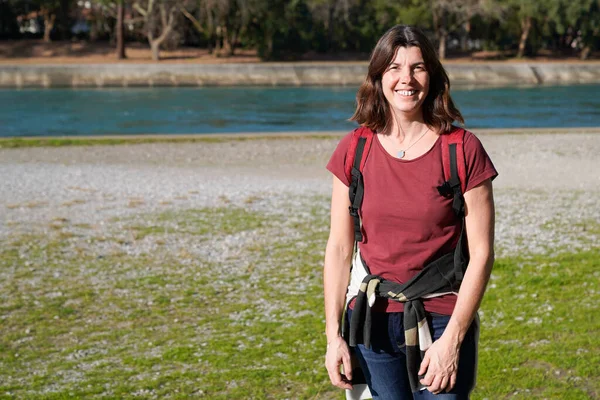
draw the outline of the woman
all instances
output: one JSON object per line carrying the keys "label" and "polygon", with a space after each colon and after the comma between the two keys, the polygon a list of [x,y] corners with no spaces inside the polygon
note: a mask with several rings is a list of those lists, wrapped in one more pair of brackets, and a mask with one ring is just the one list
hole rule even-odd
{"label": "woman", "polygon": [[[434,298],[419,299],[425,310],[433,341],[417,364],[418,378],[409,379],[417,373],[407,365],[403,310],[404,303],[377,296],[372,308],[370,345],[360,344],[354,349],[374,399],[442,398],[447,399],[467,399],[475,383],[477,339],[476,315],[493,265],[494,208],[491,182],[498,174],[477,137],[465,131],[463,144],[466,180],[464,192],[465,218],[458,218],[452,207],[453,199],[441,196],[437,189],[445,180],[440,137],[460,128],[452,126],[453,121],[465,122],[449,95],[449,80],[430,42],[418,28],[398,25],[392,28],[380,38],[371,56],[367,77],[357,94],[357,109],[352,119],[374,132],[372,143],[362,171],[364,182],[364,196],[360,210],[363,238],[358,245],[359,256],[353,257],[355,224],[349,213],[349,180],[344,171],[344,164],[352,133],[342,139],[326,167],[334,175],[331,208],[331,228],[325,256],[324,277],[327,346],[326,365],[332,383],[341,388],[352,389],[350,349],[341,334],[341,319],[344,308],[351,261],[355,269],[363,266],[371,274],[389,282],[401,284],[411,280],[431,262],[454,250],[462,235],[464,222],[469,259],[458,293],[437,294]],[[350,302],[348,314],[351,319],[355,302]],[[340,373],[340,365],[347,374]]]}

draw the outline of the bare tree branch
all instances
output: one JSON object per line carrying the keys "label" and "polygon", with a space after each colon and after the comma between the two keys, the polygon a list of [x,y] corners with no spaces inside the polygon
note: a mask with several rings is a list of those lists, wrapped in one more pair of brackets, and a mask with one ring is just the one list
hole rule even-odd
{"label": "bare tree branch", "polygon": [[163,27],[168,25],[166,11],[164,3],[161,3],[159,8],[162,25]]}
{"label": "bare tree branch", "polygon": [[142,16],[147,17],[148,15],[147,11],[142,8],[139,4],[139,3],[135,2],[132,6],[135,10],[139,12]]}
{"label": "bare tree branch", "polygon": [[180,5],[180,10],[185,17],[192,23],[198,32],[204,33],[205,31],[198,19],[196,18],[182,5],[181,7]]}

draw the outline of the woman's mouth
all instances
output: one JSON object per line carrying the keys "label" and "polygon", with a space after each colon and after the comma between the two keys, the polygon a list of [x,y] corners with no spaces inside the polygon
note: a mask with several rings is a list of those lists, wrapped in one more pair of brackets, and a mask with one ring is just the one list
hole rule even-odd
{"label": "woman's mouth", "polygon": [[418,92],[415,90],[396,90],[396,93],[398,93],[403,96],[412,96]]}

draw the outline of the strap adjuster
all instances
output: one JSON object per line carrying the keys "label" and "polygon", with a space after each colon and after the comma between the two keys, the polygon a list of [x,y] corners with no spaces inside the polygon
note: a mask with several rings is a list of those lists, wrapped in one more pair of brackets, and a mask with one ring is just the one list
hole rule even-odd
{"label": "strap adjuster", "polygon": [[447,198],[449,198],[453,196],[453,191],[452,187],[448,181],[446,181],[441,185],[436,187],[439,193],[439,194]]}

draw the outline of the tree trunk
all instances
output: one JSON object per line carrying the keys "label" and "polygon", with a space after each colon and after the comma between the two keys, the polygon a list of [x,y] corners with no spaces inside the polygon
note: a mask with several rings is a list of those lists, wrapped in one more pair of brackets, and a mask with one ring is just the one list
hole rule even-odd
{"label": "tree trunk", "polygon": [[124,3],[123,5],[124,0],[119,0],[117,7],[117,19],[115,28],[116,40],[116,53],[117,59],[121,60],[126,58],[124,36]]}
{"label": "tree trunk", "polygon": [[[147,36],[151,49],[152,54],[152,58],[155,62],[160,60],[160,47],[163,42],[168,38],[172,31],[174,26],[176,8],[171,8],[167,14],[164,4],[160,4],[160,10],[161,16],[160,20],[161,24],[161,29],[162,33],[155,39],[154,37],[154,33],[151,29],[147,31]],[[151,10],[149,7],[147,14],[151,16]]]}
{"label": "tree trunk", "polygon": [[152,54],[152,58],[155,62],[160,60],[160,47],[163,42],[167,39],[171,32],[173,27],[172,20],[164,29],[162,33],[158,38],[154,39],[151,36],[149,40],[151,46]]}
{"label": "tree trunk", "polygon": [[208,50],[209,54],[216,54],[216,48],[215,50],[217,38],[216,35],[216,28],[214,22],[214,18],[212,13],[209,9],[209,11],[207,11],[207,21],[206,19],[207,26],[207,30],[209,34],[208,37]]}
{"label": "tree trunk", "polygon": [[518,51],[517,56],[518,58],[522,58],[524,56],[526,47],[527,41],[532,24],[532,18],[528,16],[524,18],[521,22],[522,29],[522,33],[520,39]]}
{"label": "tree trunk", "polygon": [[445,23],[445,19],[443,14],[443,10],[439,10],[434,6],[432,10],[433,24],[435,32],[439,42],[438,47],[438,56],[440,60],[444,60],[446,56],[446,49],[447,33]]}
{"label": "tree trunk", "polygon": [[591,53],[592,49],[590,45],[587,45],[583,47],[580,54],[580,59],[583,60],[587,60],[589,57]]}
{"label": "tree trunk", "polygon": [[55,25],[58,25],[57,30],[60,35],[60,39],[63,40],[67,39],[71,36],[71,32],[70,28],[72,23],[70,16],[71,3],[75,3],[70,0],[60,0],[59,12],[59,19]]}
{"label": "tree trunk", "polygon": [[94,14],[93,18],[90,22],[90,29],[89,38],[90,42],[96,42],[98,38],[98,34],[99,28],[98,30],[99,25],[98,16]]}
{"label": "tree trunk", "polygon": [[327,50],[330,51],[333,49],[333,45],[334,29],[335,19],[336,1],[332,0],[328,12],[328,23],[327,46]]}
{"label": "tree trunk", "polygon": [[229,56],[233,54],[233,47],[231,42],[230,40],[228,27],[224,25],[221,32],[222,34],[223,45],[222,50],[222,55],[227,56]]}
{"label": "tree trunk", "polygon": [[269,60],[272,58],[273,54],[274,45],[273,40],[273,34],[267,31],[266,33],[265,31],[265,37],[266,49],[265,54],[263,54],[264,59]]}
{"label": "tree trunk", "polygon": [[44,32],[43,41],[46,42],[51,42],[51,32],[54,26],[56,15],[52,14],[47,10],[42,11],[42,12],[44,16]]}
{"label": "tree trunk", "polygon": [[215,56],[219,57],[221,56],[222,42],[222,28],[219,24],[215,29],[215,41],[214,52]]}
{"label": "tree trunk", "polygon": [[333,37],[335,33],[335,13],[337,6],[337,0],[329,0],[329,8],[327,11],[327,50],[329,51],[333,50]]}
{"label": "tree trunk", "polygon": [[461,50],[466,53],[469,49],[468,45],[468,41],[470,36],[471,27],[471,23],[470,20],[469,20],[464,23],[464,30],[465,30],[464,34],[461,39]]}
{"label": "tree trunk", "polygon": [[240,30],[239,28],[237,29],[232,30],[234,31],[230,31],[229,39],[230,45],[230,56],[233,56],[235,53],[236,44],[238,43],[238,39],[240,36]]}
{"label": "tree trunk", "polygon": [[446,57],[446,51],[447,33],[445,29],[441,29],[438,33],[439,46],[438,49],[438,56],[440,60],[444,60]]}
{"label": "tree trunk", "polygon": [[212,54],[211,55],[215,53],[215,37],[214,33],[212,33],[209,35],[208,44],[208,54]]}
{"label": "tree trunk", "polygon": [[151,40],[150,43],[152,55],[152,60],[157,61],[161,60],[160,59],[160,44],[161,44],[158,39],[154,40]]}

